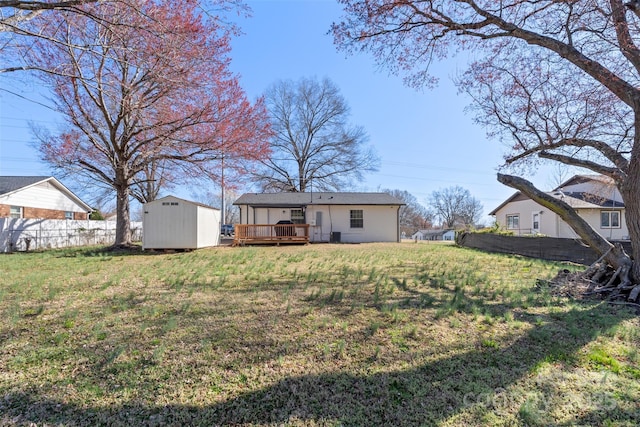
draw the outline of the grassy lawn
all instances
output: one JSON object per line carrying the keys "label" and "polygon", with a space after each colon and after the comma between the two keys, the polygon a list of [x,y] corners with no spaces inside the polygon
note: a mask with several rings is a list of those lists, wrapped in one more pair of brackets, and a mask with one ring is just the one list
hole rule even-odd
{"label": "grassy lawn", "polygon": [[581,425],[636,426],[640,421],[640,319],[628,308],[556,297],[535,280],[552,278],[565,265],[502,255],[494,255],[448,245],[403,243],[387,244],[220,248],[173,254],[107,253],[95,248],[0,255],[0,425],[317,425],[568,426]]}

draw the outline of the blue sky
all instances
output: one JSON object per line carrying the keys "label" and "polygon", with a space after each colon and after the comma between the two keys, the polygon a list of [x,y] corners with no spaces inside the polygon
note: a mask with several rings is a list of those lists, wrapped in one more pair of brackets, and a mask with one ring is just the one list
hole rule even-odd
{"label": "blue sky", "polygon": [[[339,21],[341,14],[340,6],[334,0],[247,0],[254,13],[251,18],[237,20],[244,34],[233,41],[232,69],[240,75],[241,83],[251,98],[256,98],[271,84],[280,79],[298,79],[302,77],[328,77],[336,83],[351,108],[351,123],[364,127],[381,160],[380,170],[368,176],[354,189],[360,191],[378,191],[381,187],[410,191],[424,206],[433,191],[459,184],[482,202],[486,214],[515,192],[496,181],[496,171],[502,160],[503,148],[498,142],[487,140],[484,129],[474,124],[470,115],[463,112],[470,99],[458,94],[450,78],[465,67],[464,61],[453,59],[435,66],[434,72],[441,80],[438,88],[419,91],[404,86],[400,77],[394,76],[377,66],[368,54],[349,56],[337,50],[328,31],[332,22]],[[55,131],[59,117],[48,108],[24,99],[46,103],[37,85],[20,83],[17,76],[0,76],[0,175],[49,175],[52,171],[39,161],[37,153],[30,144],[33,138],[29,129],[29,121]],[[541,174],[528,178],[545,190],[550,188],[550,179]],[[490,217],[483,216],[485,223],[490,225]]]}

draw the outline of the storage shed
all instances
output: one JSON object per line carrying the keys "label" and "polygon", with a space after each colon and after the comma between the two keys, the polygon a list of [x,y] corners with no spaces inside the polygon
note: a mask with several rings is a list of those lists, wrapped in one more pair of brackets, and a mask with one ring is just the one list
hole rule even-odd
{"label": "storage shed", "polygon": [[168,196],[163,198],[144,204],[143,231],[143,250],[150,249],[194,249],[219,245],[220,238],[220,210],[206,205],[172,196]]}

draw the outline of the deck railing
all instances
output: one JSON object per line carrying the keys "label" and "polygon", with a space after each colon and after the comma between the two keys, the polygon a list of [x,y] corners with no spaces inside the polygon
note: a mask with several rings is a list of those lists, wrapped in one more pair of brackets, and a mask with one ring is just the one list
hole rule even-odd
{"label": "deck railing", "polygon": [[303,243],[309,243],[309,224],[235,224],[234,245],[257,244]]}

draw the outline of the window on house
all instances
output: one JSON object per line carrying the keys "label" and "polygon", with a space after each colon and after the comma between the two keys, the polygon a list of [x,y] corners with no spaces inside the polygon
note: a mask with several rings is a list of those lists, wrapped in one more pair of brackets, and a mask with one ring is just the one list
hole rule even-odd
{"label": "window on house", "polygon": [[350,210],[350,228],[363,228],[363,210]]}
{"label": "window on house", "polygon": [[295,224],[304,224],[304,213],[302,209],[291,209],[290,213],[291,217],[291,221]]}
{"label": "window on house", "polygon": [[516,215],[507,215],[506,219],[507,229],[519,229],[519,215],[515,214]]}
{"label": "window on house", "polygon": [[601,211],[601,228],[621,228],[620,219],[620,211]]}
{"label": "window on house", "polygon": [[69,220],[73,220],[74,217],[73,212],[69,211],[66,211],[65,214],[65,219]]}
{"label": "window on house", "polygon": [[19,206],[11,206],[10,209],[10,218],[22,218],[23,216],[23,208]]}

